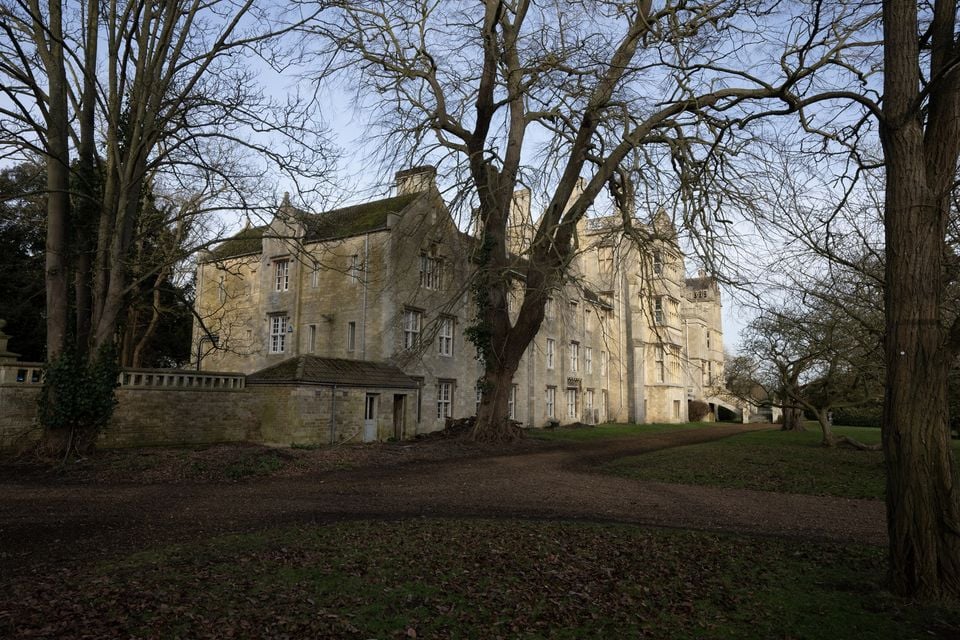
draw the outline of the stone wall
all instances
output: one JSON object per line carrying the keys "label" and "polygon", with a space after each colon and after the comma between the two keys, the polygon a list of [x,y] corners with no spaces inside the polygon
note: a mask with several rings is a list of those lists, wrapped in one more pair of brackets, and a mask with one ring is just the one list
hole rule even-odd
{"label": "stone wall", "polygon": [[[139,370],[125,370],[120,377],[121,386],[116,390],[118,403],[110,422],[99,438],[98,445],[107,448],[165,445],[190,445],[249,440],[248,433],[256,428],[258,421],[254,400],[244,392],[244,377],[233,374],[206,375],[188,371],[178,372]],[[40,394],[39,378],[16,375],[5,375],[0,386],[0,449],[24,449],[39,438],[41,433],[36,424],[38,399]]]}
{"label": "stone wall", "polygon": [[37,402],[40,392],[40,385],[6,384],[0,384],[0,449],[19,449],[38,439],[40,434],[35,424],[37,409]]}
{"label": "stone wall", "polygon": [[[322,445],[345,441],[360,442],[364,440],[364,409],[367,394],[376,395],[376,441],[396,437],[393,411],[396,396],[403,396],[403,437],[415,435],[416,415],[416,396],[413,390],[340,388],[318,385],[283,385],[263,384],[246,386],[243,376],[232,374],[205,374],[193,372],[168,372],[126,369],[121,376],[122,386],[117,389],[118,404],[111,420],[99,438],[98,445],[104,448],[195,445],[245,441],[276,445]],[[20,382],[0,383],[0,449],[26,449],[42,434],[36,425],[37,403],[41,386],[28,376]]]}
{"label": "stone wall", "polygon": [[246,441],[258,422],[255,404],[249,395],[241,390],[199,389],[119,388],[117,392],[118,403],[110,422],[99,438],[98,445],[107,448],[170,445],[192,445]]}
{"label": "stone wall", "polygon": [[409,438],[416,434],[411,425],[416,425],[416,396],[413,390],[336,387],[321,385],[256,384],[248,386],[246,392],[258,417],[257,427],[249,434],[249,440],[274,445],[318,445],[371,440],[370,434],[364,434],[364,409],[367,395],[375,395],[375,434],[372,439],[381,441],[396,437],[393,411],[395,397],[404,396],[402,437]]}

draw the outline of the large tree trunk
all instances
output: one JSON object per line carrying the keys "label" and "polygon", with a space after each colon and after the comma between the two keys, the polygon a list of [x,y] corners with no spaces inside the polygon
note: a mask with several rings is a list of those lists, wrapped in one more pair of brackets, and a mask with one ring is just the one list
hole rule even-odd
{"label": "large tree trunk", "polygon": [[941,256],[944,230],[937,200],[926,194],[922,175],[902,165],[909,164],[895,154],[888,154],[887,202],[886,327],[885,355],[887,374],[883,421],[883,441],[887,470],[887,507],[890,548],[890,578],[894,592],[908,597],[933,598],[960,598],[960,484],[950,446],[947,395],[948,356],[944,353],[940,313]]}
{"label": "large tree trunk", "polygon": [[38,23],[35,30],[39,47],[48,44],[47,54],[44,58],[49,83],[47,113],[47,228],[45,253],[47,361],[51,361],[57,358],[63,349],[68,327],[68,256],[70,164],[68,140],[67,88],[62,33],[62,5],[60,0],[51,0],[49,4],[49,35]]}
{"label": "large tree trunk", "polygon": [[929,102],[924,111],[918,92],[920,87],[918,27],[918,4],[910,0],[887,0],[884,4],[884,102],[880,129],[886,164],[885,239],[885,358],[887,373],[882,432],[887,471],[887,505],[891,587],[896,594],[925,599],[960,599],[960,483],[950,447],[948,427],[947,378],[951,356],[941,317],[943,271],[942,267],[949,202],[960,144],[954,38],[956,7],[954,0],[936,2],[931,34]]}
{"label": "large tree trunk", "polygon": [[516,371],[504,368],[487,367],[482,382],[483,395],[478,412],[476,422],[470,436],[475,440],[489,442],[501,442],[514,440],[520,433],[509,417],[509,400],[513,385],[513,377]]}
{"label": "large tree trunk", "polygon": [[88,0],[86,4],[86,28],[84,52],[83,85],[79,116],[80,142],[78,148],[77,192],[75,210],[74,248],[75,260],[76,343],[79,349],[87,349],[90,338],[92,305],[91,290],[91,277],[96,229],[95,223],[99,214],[101,176],[96,154],[95,142],[97,81],[96,77],[98,48],[99,0]]}
{"label": "large tree trunk", "polygon": [[806,429],[803,419],[804,415],[802,410],[795,407],[785,406],[783,409],[783,424],[781,428],[782,431],[804,432]]}

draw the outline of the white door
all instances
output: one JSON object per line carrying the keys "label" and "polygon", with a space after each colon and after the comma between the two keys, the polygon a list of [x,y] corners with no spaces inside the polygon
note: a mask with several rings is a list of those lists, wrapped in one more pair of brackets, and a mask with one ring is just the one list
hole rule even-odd
{"label": "white door", "polygon": [[375,442],[377,439],[377,394],[367,394],[365,402],[363,442]]}

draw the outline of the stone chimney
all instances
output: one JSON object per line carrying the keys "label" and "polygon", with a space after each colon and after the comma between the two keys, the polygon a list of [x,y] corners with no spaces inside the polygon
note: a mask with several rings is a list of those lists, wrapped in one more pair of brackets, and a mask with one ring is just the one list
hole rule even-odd
{"label": "stone chimney", "polygon": [[407,169],[400,171],[395,174],[397,196],[423,192],[435,187],[437,171],[435,166],[425,165]]}
{"label": "stone chimney", "polygon": [[511,204],[511,210],[509,215],[507,232],[508,250],[517,255],[523,254],[531,246],[533,239],[533,223],[531,213],[531,191],[525,188],[514,192]]}

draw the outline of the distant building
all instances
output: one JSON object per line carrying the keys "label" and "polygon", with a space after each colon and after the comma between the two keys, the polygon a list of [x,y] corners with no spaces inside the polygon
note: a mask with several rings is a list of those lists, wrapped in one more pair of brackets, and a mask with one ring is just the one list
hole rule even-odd
{"label": "distant building", "polygon": [[[475,240],[457,228],[434,185],[435,171],[428,166],[397,173],[396,196],[319,214],[298,211],[285,200],[268,226],[248,227],[204,256],[198,264],[196,311],[216,338],[217,349],[210,350],[211,338],[195,325],[194,345],[203,369],[252,373],[304,355],[381,364],[399,369],[417,383],[415,423],[401,430],[404,437],[443,428],[446,418],[475,415],[479,397],[476,384],[482,370],[463,332],[474,317],[467,289]],[[585,219],[579,227],[581,253],[572,268],[578,284],[565,285],[548,303],[544,323],[526,353],[514,381],[510,415],[529,426],[599,421],[678,422],[687,420],[687,400],[709,397],[714,381],[722,379],[723,345],[719,290],[715,280],[704,275],[688,280],[671,223],[661,214],[654,223],[652,251],[641,252],[618,231],[613,218]],[[530,242],[530,195],[522,190],[515,201],[510,248],[519,254]],[[398,433],[385,424],[377,437]]]}

